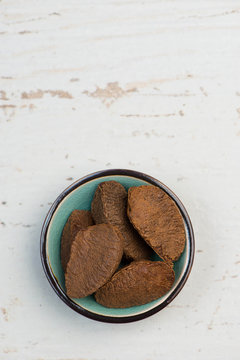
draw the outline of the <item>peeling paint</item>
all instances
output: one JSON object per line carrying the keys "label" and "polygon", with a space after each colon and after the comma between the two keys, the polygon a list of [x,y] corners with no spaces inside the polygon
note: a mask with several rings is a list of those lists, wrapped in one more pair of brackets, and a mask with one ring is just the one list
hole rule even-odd
{"label": "peeling paint", "polygon": [[54,12],[47,15],[51,16],[61,16],[61,14],[56,12]]}
{"label": "peeling paint", "polygon": [[17,348],[5,347],[3,350],[3,351],[5,354],[12,353],[16,353],[17,352]]}
{"label": "peeling paint", "polygon": [[208,97],[208,94],[203,87],[200,87],[200,89],[202,93],[205,97]]}
{"label": "peeling paint", "polygon": [[7,76],[1,76],[1,79],[8,80],[14,79],[12,78],[14,77]]}
{"label": "peeling paint", "polygon": [[53,97],[57,97],[56,96],[60,98],[72,99],[73,98],[71,94],[69,92],[61,90],[42,90],[38,89],[38,90],[28,92],[24,92],[21,94],[21,98],[24,99],[38,99],[43,98],[44,94],[49,94]]}
{"label": "peeling paint", "polygon": [[150,118],[168,117],[169,117],[177,115],[174,113],[168,113],[166,114],[122,114],[119,116],[124,117],[129,117]]}
{"label": "peeling paint", "polygon": [[186,80],[191,79],[195,76],[191,74],[189,74],[185,76],[181,76],[181,75],[171,78],[165,78],[151,79],[144,81],[139,81],[131,82],[126,85],[126,89],[130,89],[133,88],[138,89],[148,87],[150,87],[154,85],[161,84],[169,82],[173,82],[179,80]]}
{"label": "peeling paint", "polygon": [[6,91],[2,90],[1,90],[0,91],[0,100],[4,100],[5,101],[10,100],[7,98]]}
{"label": "peeling paint", "polygon": [[220,308],[220,305],[221,299],[219,299],[218,304],[215,309],[212,315],[212,317],[207,327],[209,329],[207,330],[212,330],[213,328],[214,323],[214,319]]}
{"label": "peeling paint", "polygon": [[0,108],[4,109],[11,108],[16,108],[16,105],[8,104],[4,105],[0,105]]}
{"label": "peeling paint", "polygon": [[21,35],[29,34],[33,34],[34,32],[34,34],[39,33],[37,31],[23,30],[25,31],[21,31],[17,33]]}
{"label": "peeling paint", "polygon": [[40,90],[36,90],[36,91],[24,92],[21,94],[21,98],[24,99],[38,99],[43,97],[44,93],[44,91]]}
{"label": "peeling paint", "polygon": [[9,321],[9,317],[7,309],[5,307],[1,307],[1,310],[3,315],[4,321],[8,322]]}
{"label": "peeling paint", "polygon": [[96,90],[92,92],[86,90],[82,93],[85,94],[91,97],[100,99],[104,105],[105,104],[108,108],[111,105],[118,99],[129,94],[130,93],[135,92],[138,90],[134,87],[132,87],[126,90],[125,90],[120,87],[118,82],[111,82],[107,84],[105,88],[101,88],[97,86]]}

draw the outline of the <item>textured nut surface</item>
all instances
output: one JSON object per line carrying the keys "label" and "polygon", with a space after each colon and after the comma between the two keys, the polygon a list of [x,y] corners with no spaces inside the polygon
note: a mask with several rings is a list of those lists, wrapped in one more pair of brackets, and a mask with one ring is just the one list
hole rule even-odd
{"label": "textured nut surface", "polygon": [[93,218],[96,223],[109,223],[117,227],[123,236],[124,242],[124,254],[127,259],[136,260],[145,259],[149,258],[151,254],[151,250],[149,247],[130,223],[127,214],[127,192],[121,184],[115,181],[106,181],[99,184],[95,193],[93,201],[92,200],[91,210]]}
{"label": "textured nut surface", "polygon": [[130,188],[128,194],[128,217],[135,228],[144,239],[155,251],[160,257],[167,261],[176,261],[184,250],[186,237],[183,219],[179,210],[175,203],[160,187],[144,185],[142,186]]}
{"label": "textured nut surface", "polygon": [[143,260],[131,262],[131,264],[123,268],[113,275],[112,279],[108,282],[95,293],[95,298],[97,302],[107,307],[114,308],[123,308],[145,304],[154,300],[162,296],[170,290],[174,282],[175,275],[173,269],[165,263],[160,261],[154,261]]}
{"label": "textured nut surface", "polygon": [[90,295],[107,282],[119,266],[123,252],[123,240],[121,235],[118,230],[109,224],[100,224],[88,227],[86,230],[80,230],[77,234],[72,244],[70,254],[70,258],[67,265],[65,276],[65,282],[67,294],[69,297],[80,298]]}
{"label": "textured nut surface", "polygon": [[74,238],[79,230],[81,230],[85,229],[89,226],[93,225],[93,220],[90,211],[82,210],[74,210],[70,215],[65,225],[62,233],[61,244],[61,261],[64,271],[66,270],[67,263],[69,259],[71,246],[74,239]]}

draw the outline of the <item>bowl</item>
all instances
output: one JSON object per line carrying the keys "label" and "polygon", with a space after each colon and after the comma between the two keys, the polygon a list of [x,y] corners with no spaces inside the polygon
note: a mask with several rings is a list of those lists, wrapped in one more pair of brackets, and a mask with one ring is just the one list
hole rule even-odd
{"label": "bowl", "polygon": [[[194,257],[194,237],[193,230],[190,219],[185,208],[176,195],[164,184],[150,176],[137,171],[121,169],[111,169],[96,172],[79,179],[62,192],[54,202],[51,207],[44,221],[41,234],[40,245],[40,251],[42,264],[47,278],[56,293],[64,303],[77,312],[89,318],[100,321],[114,323],[123,323],[130,322],[142,319],[154,314],[168,305],[177,295],[183,287],[190,273]],[[114,180],[119,182],[127,189],[133,186],[148,185],[154,185],[159,187],[163,190],[171,197],[178,207],[182,215],[185,227],[186,235],[186,243],[185,248],[178,261],[174,262],[175,281],[170,291],[160,298],[144,305],[131,307],[123,309],[113,309],[104,307],[96,302],[93,295],[78,299],[69,298],[66,294],[65,290],[64,273],[61,265],[60,254],[60,250],[61,234],[64,226],[69,216],[74,209],[90,210],[93,197],[98,184],[110,180]],[[153,260],[160,260],[159,256],[155,255]]]}

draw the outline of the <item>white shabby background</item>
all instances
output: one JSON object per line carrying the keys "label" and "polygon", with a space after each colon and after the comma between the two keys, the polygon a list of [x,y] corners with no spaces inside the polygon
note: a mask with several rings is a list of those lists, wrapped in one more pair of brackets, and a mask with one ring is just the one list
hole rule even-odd
{"label": "white shabby background", "polygon": [[[0,238],[0,352],[0,360],[114,360],[127,359],[146,360],[239,359],[240,344],[239,335],[240,200],[240,1],[108,0],[97,1],[85,0],[51,1],[23,0],[0,0]],[[51,203],[64,188],[80,177],[97,170],[118,167],[136,169],[158,178],[176,192],[185,205],[192,219],[196,237],[196,254],[194,266],[188,282],[177,298],[164,310],[145,320],[130,324],[114,325],[95,322],[77,314],[62,303],[50,287],[42,270],[39,255],[39,237],[42,223]]]}

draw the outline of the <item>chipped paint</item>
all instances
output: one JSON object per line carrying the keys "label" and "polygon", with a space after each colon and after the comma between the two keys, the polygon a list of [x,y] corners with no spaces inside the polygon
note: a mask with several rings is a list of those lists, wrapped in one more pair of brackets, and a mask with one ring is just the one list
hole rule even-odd
{"label": "chipped paint", "polygon": [[105,88],[101,88],[97,86],[96,90],[92,92],[86,90],[82,92],[84,94],[91,97],[100,99],[104,105],[105,104],[108,108],[110,106],[118,99],[129,94],[130,93],[135,92],[138,90],[134,87],[129,88],[126,90],[120,87],[118,82],[111,82],[107,84]]}
{"label": "chipped paint", "polygon": [[24,99],[39,99],[43,97],[44,95],[44,91],[40,90],[35,90],[37,91],[24,92],[21,94],[21,98]]}
{"label": "chipped paint", "polygon": [[71,77],[70,82],[77,82],[81,80],[78,78],[72,78]]}
{"label": "chipped paint", "polygon": [[17,33],[21,35],[30,34],[34,34],[39,33],[37,31],[23,30],[24,31],[20,31]]}
{"label": "chipped paint", "polygon": [[13,116],[15,115],[15,111],[16,105],[10,104],[3,104],[5,105],[0,105],[0,109],[2,109],[3,113],[4,114],[6,118],[5,119],[6,121],[10,121]]}
{"label": "chipped paint", "polygon": [[205,97],[208,97],[208,94],[203,87],[200,87],[200,89],[202,93]]}
{"label": "chipped paint", "polygon": [[15,348],[11,347],[5,347],[4,346],[3,351],[5,354],[12,353],[16,353],[17,352],[17,348],[13,347]]}
{"label": "chipped paint", "polygon": [[126,89],[130,89],[133,88],[138,90],[139,89],[148,87],[152,87],[155,85],[161,84],[178,81],[179,80],[191,80],[194,76],[191,74],[189,74],[185,76],[179,76],[181,75],[171,78],[165,78],[151,79],[144,81],[140,81],[130,82],[126,85]]}
{"label": "chipped paint", "polygon": [[56,12],[54,12],[47,15],[51,16],[61,16],[61,14]]}
{"label": "chipped paint", "polygon": [[218,304],[215,309],[213,313],[210,321],[207,327],[209,329],[207,330],[212,330],[214,325],[214,321],[217,314],[220,309],[221,298],[220,300],[219,298],[218,303]]}
{"label": "chipped paint", "polygon": [[44,94],[49,94],[53,97],[65,98],[66,99],[71,99],[73,98],[71,94],[69,92],[61,90],[42,90],[38,89],[38,90],[28,92],[24,92],[21,94],[21,98],[24,99],[39,99],[43,98]]}
{"label": "chipped paint", "polygon": [[5,307],[1,307],[1,311],[3,315],[4,321],[8,322],[9,321],[9,317],[7,309]]}
{"label": "chipped paint", "polygon": [[73,97],[69,92],[61,90],[46,90],[45,92],[46,94],[50,94],[53,97],[57,97],[67,99],[72,99]]}
{"label": "chipped paint", "polygon": [[174,116],[177,114],[173,113],[169,113],[167,114],[122,114],[119,116],[124,117],[128,117],[126,118],[130,117],[131,119],[131,117],[142,118],[151,118],[168,117]]}
{"label": "chipped paint", "polygon": [[3,109],[9,109],[7,108],[11,109],[16,108],[16,105],[10,104],[3,104],[5,105],[0,105],[0,108]]}
{"label": "chipped paint", "polygon": [[11,80],[14,78],[10,76],[1,76],[1,79],[7,80]]}
{"label": "chipped paint", "polygon": [[0,90],[0,100],[4,100],[5,101],[9,100],[6,95],[6,91],[2,90]]}

